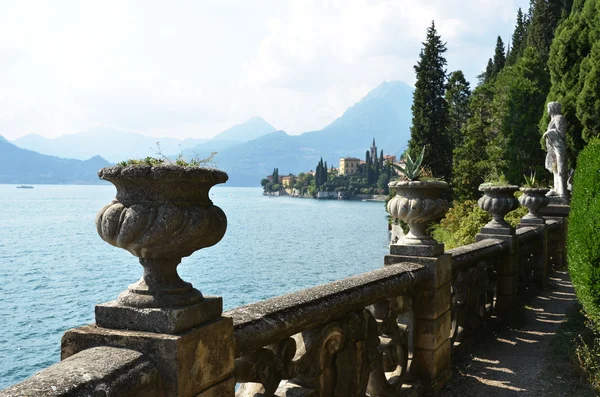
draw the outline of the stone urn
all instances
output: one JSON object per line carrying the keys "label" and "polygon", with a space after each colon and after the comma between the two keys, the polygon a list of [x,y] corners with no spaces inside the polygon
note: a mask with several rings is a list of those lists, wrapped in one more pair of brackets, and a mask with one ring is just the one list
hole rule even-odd
{"label": "stone urn", "polygon": [[96,214],[96,229],[102,239],[112,245],[125,249],[137,257],[144,270],[142,278],[119,295],[117,302],[123,306],[142,308],[167,308],[193,305],[203,301],[203,295],[189,283],[182,280],[177,273],[177,267],[183,258],[202,248],[212,246],[221,240],[226,230],[227,220],[224,212],[209,199],[209,189],[216,184],[226,182],[228,178],[226,173],[215,169],[169,165],[152,166],[148,165],[132,165],[102,168],[98,173],[99,178],[113,183],[117,190],[115,199]]}
{"label": "stone urn", "polygon": [[429,235],[426,230],[432,221],[442,218],[448,210],[449,207],[448,202],[440,197],[441,193],[448,188],[448,184],[443,181],[393,181],[388,184],[388,188],[396,190],[396,195],[387,203],[387,209],[393,219],[400,219],[408,224],[409,230],[397,243],[401,245],[420,245],[431,246],[438,245],[438,242]]}
{"label": "stone urn", "polygon": [[527,223],[537,223],[544,224],[545,222],[543,217],[539,213],[540,210],[548,205],[550,200],[546,195],[551,189],[546,188],[520,188],[519,190],[523,193],[519,198],[519,203],[528,209],[529,213],[522,218],[520,222]]}
{"label": "stone urn", "polygon": [[487,185],[483,184],[479,186],[479,191],[483,192],[484,195],[478,200],[479,207],[488,212],[493,216],[493,220],[484,226],[484,229],[506,229],[511,230],[513,229],[504,219],[507,213],[516,209],[519,205],[518,201],[513,194],[520,188],[518,186],[510,185]]}

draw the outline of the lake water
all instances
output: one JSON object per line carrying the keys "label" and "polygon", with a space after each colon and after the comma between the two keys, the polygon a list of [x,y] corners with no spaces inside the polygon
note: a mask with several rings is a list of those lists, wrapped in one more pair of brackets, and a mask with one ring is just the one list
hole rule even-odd
{"label": "lake water", "polygon": [[[95,231],[94,218],[97,210],[114,198],[115,190],[112,185],[94,186],[70,186],[36,185],[34,189],[16,189],[14,185],[0,185],[0,390],[58,361],[61,335],[68,329],[93,322],[94,305],[115,299],[119,293],[141,276],[141,267],[134,256],[101,240]],[[384,203],[339,201],[322,201],[284,197],[264,197],[259,188],[238,188],[216,187],[211,190],[211,199],[227,213],[228,229],[222,241],[215,246],[204,249],[183,260],[179,268],[181,276],[205,294],[223,296],[225,310],[241,305],[328,282],[381,267],[389,240]]]}

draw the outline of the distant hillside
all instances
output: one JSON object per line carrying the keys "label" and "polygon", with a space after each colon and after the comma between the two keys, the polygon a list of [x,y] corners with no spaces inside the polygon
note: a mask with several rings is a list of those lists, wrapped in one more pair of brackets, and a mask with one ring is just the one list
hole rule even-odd
{"label": "distant hillside", "polygon": [[[260,117],[253,117],[245,122],[234,126],[225,130],[206,142],[187,149],[183,150],[184,157],[189,158],[200,154],[204,156],[214,151],[220,153],[227,148],[253,140],[275,131],[277,129]],[[174,156],[174,152],[171,152],[170,158]]]}
{"label": "distant hillside", "polygon": [[232,128],[227,129],[215,136],[212,140],[219,141],[232,141],[245,142],[256,139],[269,133],[276,131],[276,128],[271,125],[262,118],[260,117],[254,117],[241,124],[234,125]]}
{"label": "distant hillside", "polygon": [[97,176],[97,170],[111,164],[100,156],[93,157],[85,161],[73,159],[67,159],[50,156],[19,148],[0,136],[0,183],[29,184],[96,184],[101,182]]}
{"label": "distant hillside", "polygon": [[[80,133],[65,135],[51,139],[35,134],[30,134],[16,139],[12,143],[21,148],[32,150],[44,154],[67,158],[86,159],[96,155],[100,155],[110,161],[115,162],[133,158],[140,158],[157,155],[157,141],[160,145],[161,153],[171,156],[177,155],[183,151],[189,157],[196,149],[188,150],[202,145],[196,150],[205,151],[220,151],[227,147],[254,139],[277,130],[260,117],[254,117],[243,123],[234,126],[220,133],[211,140],[189,138],[181,139],[166,137],[152,137],[141,134],[112,129],[102,128],[91,129]],[[207,142],[211,143],[203,146]]]}
{"label": "distant hillside", "polygon": [[[237,186],[257,186],[264,176],[271,173],[274,167],[279,167],[280,174],[297,173],[314,169],[321,156],[331,166],[338,166],[340,157],[349,156],[364,157],[374,138],[379,149],[383,149],[385,154],[400,155],[406,148],[410,135],[412,88],[404,83],[397,81],[383,83],[370,92],[356,104],[348,109],[342,116],[321,130],[294,136],[278,131],[248,142],[225,148],[219,152],[215,158],[219,167],[229,173],[228,185]],[[208,150],[199,150],[197,154],[204,156],[208,154]]]}
{"label": "distant hillside", "polygon": [[21,148],[32,150],[43,154],[66,158],[87,159],[97,154],[113,162],[134,158],[139,158],[155,155],[157,150],[157,142],[160,142],[161,152],[166,153],[172,153],[179,152],[183,148],[195,146],[207,140],[188,139],[183,140],[165,137],[149,137],[141,134],[105,128],[97,128],[74,134],[65,135],[51,139],[34,134],[30,134],[14,140],[12,143]]}

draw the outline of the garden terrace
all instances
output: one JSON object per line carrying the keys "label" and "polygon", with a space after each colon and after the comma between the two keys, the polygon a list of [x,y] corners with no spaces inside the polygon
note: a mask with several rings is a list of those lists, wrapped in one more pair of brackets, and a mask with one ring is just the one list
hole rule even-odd
{"label": "garden terrace", "polygon": [[392,245],[381,269],[222,312],[221,297],[205,297],[175,306],[147,307],[125,306],[116,301],[98,305],[96,314],[102,318],[102,326],[92,324],[69,330],[63,336],[61,350],[62,361],[43,370],[22,382],[0,392],[0,396],[260,396],[396,396],[435,395],[441,393],[451,377],[453,360],[468,351],[467,341],[480,334],[491,333],[490,322],[496,318],[510,324],[516,309],[546,286],[553,267],[563,267],[568,206],[552,209],[540,224],[522,223],[517,229],[484,227],[477,237],[477,242],[447,251],[437,248],[426,250],[398,241]]}

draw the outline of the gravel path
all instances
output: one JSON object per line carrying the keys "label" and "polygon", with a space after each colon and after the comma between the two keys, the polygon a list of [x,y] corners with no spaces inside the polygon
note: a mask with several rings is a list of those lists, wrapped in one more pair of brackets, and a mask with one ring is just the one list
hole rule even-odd
{"label": "gravel path", "polygon": [[565,318],[567,313],[572,310],[577,302],[573,287],[566,272],[554,272],[550,278],[550,286],[533,299],[521,310],[517,311],[509,326],[492,325],[485,331],[486,336],[480,338],[470,346],[466,355],[453,365],[452,379],[440,395],[444,397],[459,397],[482,396],[488,397],[505,396],[571,396],[584,397],[596,395],[571,372],[562,371],[557,372],[551,361],[556,359],[552,354],[550,341]]}

